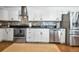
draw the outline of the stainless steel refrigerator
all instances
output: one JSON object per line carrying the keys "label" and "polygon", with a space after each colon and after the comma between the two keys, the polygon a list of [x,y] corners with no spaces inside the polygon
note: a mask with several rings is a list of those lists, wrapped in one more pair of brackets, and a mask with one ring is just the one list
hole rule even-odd
{"label": "stainless steel refrigerator", "polygon": [[62,15],[62,19],[63,21],[61,23],[61,27],[66,28],[67,32],[66,33],[66,44],[70,45],[71,46],[79,46],[79,12],[68,12],[68,14],[64,14]]}
{"label": "stainless steel refrigerator", "polygon": [[73,46],[79,46],[79,12],[70,12],[70,45]]}

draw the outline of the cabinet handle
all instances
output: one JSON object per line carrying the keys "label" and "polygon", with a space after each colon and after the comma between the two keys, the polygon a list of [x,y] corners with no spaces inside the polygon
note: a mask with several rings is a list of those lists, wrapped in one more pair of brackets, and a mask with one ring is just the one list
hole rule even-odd
{"label": "cabinet handle", "polygon": [[44,33],[40,32],[41,35]]}
{"label": "cabinet handle", "polygon": [[62,31],[61,34],[62,36]]}
{"label": "cabinet handle", "polygon": [[10,19],[13,20],[13,18]]}
{"label": "cabinet handle", "polygon": [[31,38],[30,36],[29,39]]}
{"label": "cabinet handle", "polygon": [[31,33],[30,31],[29,33]]}
{"label": "cabinet handle", "polygon": [[6,30],[5,28],[5,32],[8,34],[7,28]]}

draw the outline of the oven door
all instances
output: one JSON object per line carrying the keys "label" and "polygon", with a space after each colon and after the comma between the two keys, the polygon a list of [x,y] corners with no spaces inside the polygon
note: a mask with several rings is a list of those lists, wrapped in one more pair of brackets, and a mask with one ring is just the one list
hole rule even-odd
{"label": "oven door", "polygon": [[14,31],[14,37],[18,38],[19,37],[25,37],[25,29],[23,28],[15,28]]}

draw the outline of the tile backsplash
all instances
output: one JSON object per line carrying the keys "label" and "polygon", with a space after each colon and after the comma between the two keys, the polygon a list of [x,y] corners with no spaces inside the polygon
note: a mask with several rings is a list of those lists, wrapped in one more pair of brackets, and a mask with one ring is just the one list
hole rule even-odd
{"label": "tile backsplash", "polygon": [[56,26],[56,28],[60,28],[60,22],[54,22],[46,21],[48,22],[44,21],[40,22],[38,21],[35,21],[31,22],[33,26],[53,26],[51,27]]}

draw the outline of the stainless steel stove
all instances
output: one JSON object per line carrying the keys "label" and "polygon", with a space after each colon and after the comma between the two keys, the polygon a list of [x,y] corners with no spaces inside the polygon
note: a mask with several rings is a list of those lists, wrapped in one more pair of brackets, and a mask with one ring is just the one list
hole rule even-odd
{"label": "stainless steel stove", "polygon": [[22,42],[22,43],[26,42],[26,38],[25,35],[26,37],[25,30],[27,29],[23,28],[14,28],[14,42]]}

